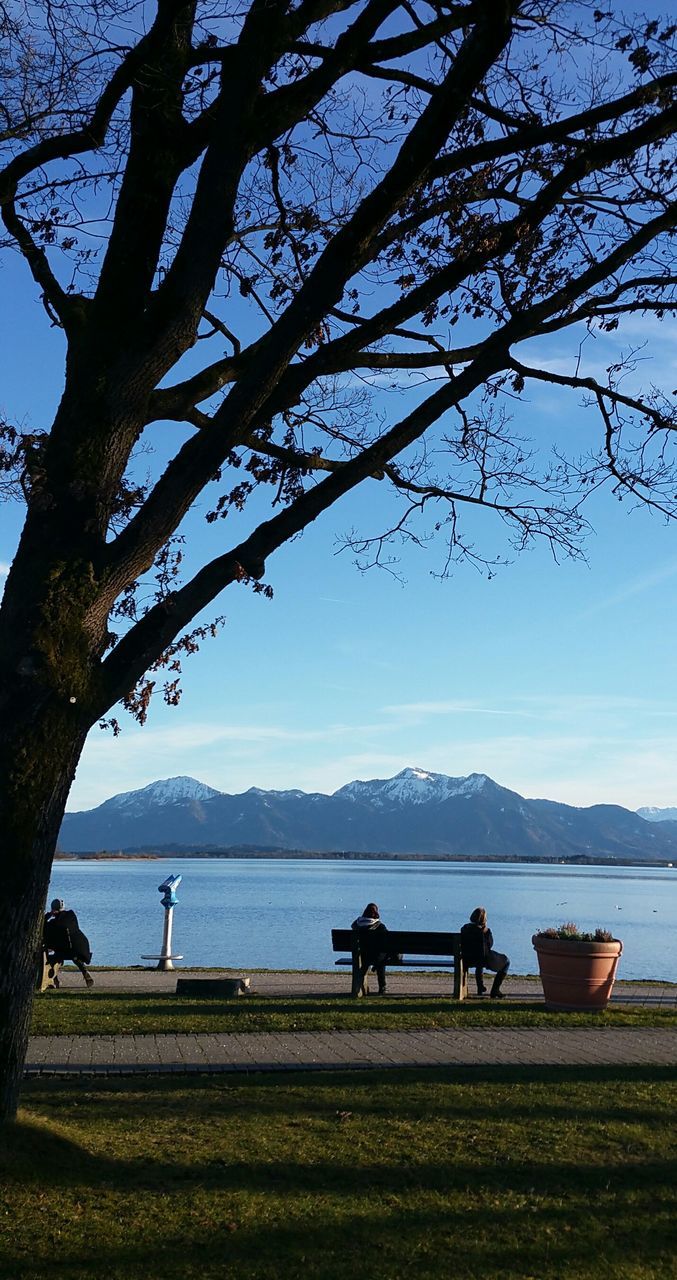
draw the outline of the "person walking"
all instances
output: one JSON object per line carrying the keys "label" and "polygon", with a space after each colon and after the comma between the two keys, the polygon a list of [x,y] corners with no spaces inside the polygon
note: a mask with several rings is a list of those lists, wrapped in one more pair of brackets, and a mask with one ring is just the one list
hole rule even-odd
{"label": "person walking", "polygon": [[[67,960],[72,960],[81,973],[88,988],[94,986],[94,980],[87,968],[92,956],[89,940],[80,928],[76,914],[73,910],[66,908],[63,899],[55,898],[51,903],[50,911],[45,915],[43,931],[43,944],[46,951],[52,953],[56,964],[61,965]],[[54,985],[59,986],[59,978],[54,977]]]}
{"label": "person walking", "polygon": [[474,968],[478,997],[487,994],[483,979],[483,971],[487,969],[493,971],[495,975],[490,993],[490,998],[503,998],[504,994],[500,989],[508,971],[510,962],[508,956],[494,950],[493,935],[487,924],[487,913],[484,907],[478,907],[471,913],[469,921],[461,929],[461,949],[463,961],[466,968]]}
{"label": "person walking", "polygon": [[386,970],[388,929],[380,919],[378,906],[374,903],[368,903],[362,914],[353,921],[351,928],[359,933],[358,941],[360,962],[359,979],[354,974],[353,995],[365,994],[364,981],[370,967],[374,968],[377,974],[379,995],[386,995]]}

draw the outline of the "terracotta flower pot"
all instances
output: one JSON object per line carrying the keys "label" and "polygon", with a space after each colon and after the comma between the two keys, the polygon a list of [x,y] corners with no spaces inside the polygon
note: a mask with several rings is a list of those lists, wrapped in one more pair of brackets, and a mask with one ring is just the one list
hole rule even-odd
{"label": "terracotta flower pot", "polygon": [[623,947],[619,940],[605,942],[553,939],[536,934],[531,938],[538,957],[539,968],[545,999],[546,1008],[561,1011],[598,1010],[606,1008],[611,995],[618,963]]}

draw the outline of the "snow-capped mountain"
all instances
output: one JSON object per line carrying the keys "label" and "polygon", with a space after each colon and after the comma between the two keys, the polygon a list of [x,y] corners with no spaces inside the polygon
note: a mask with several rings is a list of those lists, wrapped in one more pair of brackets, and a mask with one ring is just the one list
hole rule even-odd
{"label": "snow-capped mountain", "polygon": [[472,774],[464,778],[454,778],[438,773],[426,771],[420,768],[407,767],[391,779],[366,781],[354,781],[339,789],[334,795],[370,803],[381,807],[392,804],[407,805],[438,803],[452,796],[467,796],[478,793],[486,786],[497,786],[484,774]]}
{"label": "snow-capped mountain", "polygon": [[219,795],[219,791],[188,776],[180,776],[154,782],[141,789],[130,792],[120,793],[103,804],[115,809],[141,811],[149,804],[166,805],[207,800]]}
{"label": "snow-capped mountain", "polygon": [[457,779],[411,766],[392,778],[350,782],[331,795],[293,790],[267,791],[256,787],[232,796],[185,777],[155,782],[141,789],[115,796],[91,811],[65,814],[59,847],[66,852],[142,850],[205,851],[247,846],[301,851],[409,854],[442,857],[448,856],[571,859],[579,857],[677,861],[677,830],[669,823],[646,822],[642,817],[618,806],[599,805],[581,809],[545,800],[528,800],[479,773]]}
{"label": "snow-capped mountain", "polygon": [[651,822],[657,822],[672,821],[677,822],[677,808],[673,807],[660,808],[653,806],[645,806],[636,811],[644,820]]}

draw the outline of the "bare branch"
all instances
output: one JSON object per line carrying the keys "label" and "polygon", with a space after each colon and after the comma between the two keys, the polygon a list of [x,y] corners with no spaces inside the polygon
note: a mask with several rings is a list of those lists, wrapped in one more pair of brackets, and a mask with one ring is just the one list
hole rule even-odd
{"label": "bare branch", "polygon": [[81,128],[70,133],[61,134],[43,139],[14,158],[0,173],[0,204],[13,199],[21,180],[31,173],[54,160],[63,160],[98,148],[103,144],[113,113],[130,87],[137,72],[158,34],[164,27],[167,21],[166,11],[170,6],[163,6],[151,30],[134,48],[130,49],[104,89],[86,124]]}
{"label": "bare branch", "polygon": [[80,295],[68,294],[62,287],[51,270],[46,253],[34,240],[24,222],[19,218],[13,201],[7,201],[2,207],[2,217],[5,227],[16,242],[28,264],[34,279],[42,290],[46,309],[56,323],[60,323],[68,333],[73,332],[83,321],[89,301]]}
{"label": "bare branch", "polygon": [[268,555],[310,524],[338,500],[368,477],[378,472],[451,406],[461,401],[493,371],[496,351],[490,357],[486,354],[410,414],[340,468],[333,471],[316,486],[303,493],[278,515],[262,523],[251,536],[232,550],[208,564],[185,586],[149,611],[120,641],[101,667],[101,683],[96,696],[100,700],[92,712],[98,717],[132,686],[147,667],[185,626],[187,621],[214,599],[226,586],[245,577],[261,578]]}
{"label": "bare branch", "polygon": [[[209,476],[213,475],[238,440],[266,410],[266,401],[304,338],[322,320],[328,308],[336,305],[351,273],[369,258],[373,242],[384,223],[416,184],[493,59],[508,40],[510,28],[507,16],[502,26],[492,14],[490,29],[475,27],[466,39],[455,63],[407,136],[390,170],[329,243],[283,315],[258,344],[256,368],[247,368],[214,419],[217,430],[192,439],[184,446],[130,525],[109,549],[110,589],[134,566],[133,577],[152,559],[148,538],[164,540],[172,532]],[[194,272],[200,277],[199,263]],[[218,198],[215,207],[222,212]]]}
{"label": "bare branch", "polygon": [[563,375],[547,369],[535,368],[526,365],[511,356],[507,365],[523,378],[589,391],[600,404],[607,400],[616,405],[620,405],[636,411],[644,418],[651,422],[655,429],[665,429],[671,426],[664,414],[645,401],[625,394],[613,387],[600,384],[596,379],[586,376]]}

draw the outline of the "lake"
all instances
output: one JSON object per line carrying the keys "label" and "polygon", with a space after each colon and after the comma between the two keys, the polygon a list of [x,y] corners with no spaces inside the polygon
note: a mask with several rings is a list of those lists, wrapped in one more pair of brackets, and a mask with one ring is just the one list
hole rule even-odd
{"label": "lake", "polygon": [[497,949],[509,953],[513,973],[538,972],[530,937],[537,928],[572,920],[584,931],[604,926],[625,943],[618,976],[628,979],[677,979],[677,868],[610,867],[487,863],[391,862],[287,859],[172,859],[148,861],[59,861],[54,864],[49,897],[61,897],[77,912],[82,928],[91,940],[94,965],[141,965],[141,955],[160,951],[164,915],[157,887],[170,873],[183,875],[174,916],[173,951],[184,954],[184,966],[327,970],[333,967],[330,928],[348,926],[370,900],[378,903],[383,921],[392,928],[457,930],[477,905],[486,906]]}

